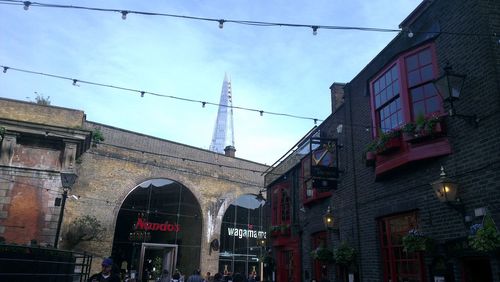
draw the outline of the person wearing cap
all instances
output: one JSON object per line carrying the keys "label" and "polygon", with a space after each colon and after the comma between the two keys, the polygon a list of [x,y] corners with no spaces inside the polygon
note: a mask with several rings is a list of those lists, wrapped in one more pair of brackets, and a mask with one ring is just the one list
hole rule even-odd
{"label": "person wearing cap", "polygon": [[111,258],[105,258],[102,262],[101,267],[102,265],[102,271],[91,276],[87,281],[88,282],[120,282],[120,279],[116,274],[112,273],[113,261]]}

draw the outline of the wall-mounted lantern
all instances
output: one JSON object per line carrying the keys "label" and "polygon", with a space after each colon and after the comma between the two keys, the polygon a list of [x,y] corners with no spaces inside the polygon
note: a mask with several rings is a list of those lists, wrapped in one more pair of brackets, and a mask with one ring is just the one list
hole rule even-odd
{"label": "wall-mounted lantern", "polygon": [[466,76],[464,75],[453,72],[451,66],[445,66],[443,75],[442,75],[434,81],[434,83],[439,93],[442,97],[444,101],[450,103],[449,116],[452,117],[457,117],[461,118],[470,123],[477,128],[479,120],[476,115],[469,115],[457,114],[454,106],[453,102],[459,100],[465,80]]}
{"label": "wall-mounted lantern", "polygon": [[331,208],[332,207],[328,206],[327,211],[324,215],[323,217],[324,225],[326,229],[330,230],[334,229],[334,216],[331,210]]}
{"label": "wall-mounted lantern", "polygon": [[443,166],[441,166],[441,171],[439,179],[431,183],[435,193],[440,202],[445,203],[454,208],[461,213],[464,214],[464,206],[462,202],[458,196],[458,184],[452,179],[447,177]]}

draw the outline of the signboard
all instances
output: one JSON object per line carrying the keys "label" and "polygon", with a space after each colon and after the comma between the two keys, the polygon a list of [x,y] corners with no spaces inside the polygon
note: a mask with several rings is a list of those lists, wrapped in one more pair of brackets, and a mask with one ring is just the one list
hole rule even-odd
{"label": "signboard", "polygon": [[310,173],[312,178],[321,179],[338,179],[338,152],[337,139],[323,138],[312,137],[310,141]]}

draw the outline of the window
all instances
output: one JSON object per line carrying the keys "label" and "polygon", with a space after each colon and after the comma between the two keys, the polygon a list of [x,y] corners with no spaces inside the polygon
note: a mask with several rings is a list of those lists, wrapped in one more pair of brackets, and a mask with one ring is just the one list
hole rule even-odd
{"label": "window", "polygon": [[283,225],[290,224],[290,214],[291,210],[290,201],[290,193],[289,189],[290,185],[288,182],[278,184],[273,187],[272,204],[272,225]]}
{"label": "window", "polygon": [[410,229],[417,228],[417,216],[415,212],[406,214],[382,218],[379,222],[380,237],[384,275],[384,282],[395,281],[420,282],[425,280],[424,266],[422,257],[420,253],[408,253],[403,251],[402,241],[402,237],[407,234]]}
{"label": "window", "polygon": [[442,112],[442,101],[432,81],[437,77],[437,66],[434,51],[434,46],[429,44],[404,54],[397,59],[370,82],[373,110],[373,117],[374,127],[383,132],[387,132],[398,128],[408,122],[414,121],[420,116],[427,117],[434,113]]}

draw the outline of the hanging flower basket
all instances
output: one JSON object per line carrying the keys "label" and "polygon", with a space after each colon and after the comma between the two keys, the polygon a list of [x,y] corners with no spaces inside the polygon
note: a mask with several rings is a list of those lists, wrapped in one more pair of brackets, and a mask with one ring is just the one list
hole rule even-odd
{"label": "hanging flower basket", "polygon": [[328,262],[333,261],[333,252],[327,248],[323,247],[319,247],[314,250],[311,253],[312,258],[317,260],[319,261]]}
{"label": "hanging flower basket", "polygon": [[470,229],[469,244],[471,248],[477,251],[483,252],[487,252],[494,251],[500,248],[500,234],[491,216],[489,215],[485,215],[482,224],[476,224],[472,225]]}
{"label": "hanging flower basket", "polygon": [[417,252],[426,251],[430,242],[430,239],[425,236],[422,232],[416,229],[412,229],[410,230],[409,230],[408,234],[402,237],[402,244],[404,248],[403,250],[406,252]]}
{"label": "hanging flower basket", "polygon": [[352,247],[347,244],[347,242],[342,242],[338,248],[334,250],[334,259],[336,263],[345,266],[350,266],[354,263],[356,256],[356,250]]}

